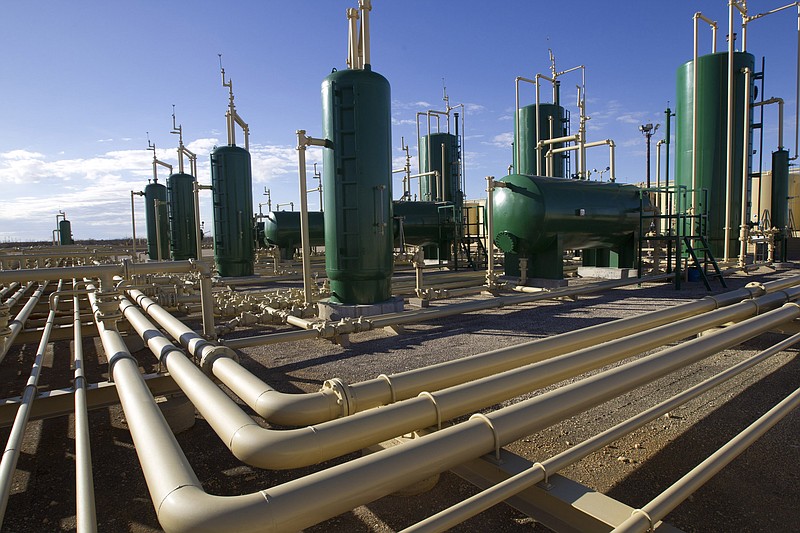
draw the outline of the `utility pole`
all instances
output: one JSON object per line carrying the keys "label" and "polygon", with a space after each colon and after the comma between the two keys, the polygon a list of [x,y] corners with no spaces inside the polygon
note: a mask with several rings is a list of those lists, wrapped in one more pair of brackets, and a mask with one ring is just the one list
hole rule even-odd
{"label": "utility pole", "polygon": [[640,126],[639,129],[646,138],[646,188],[651,188],[650,157],[650,152],[651,138],[659,128],[659,123],[654,126],[651,122]]}

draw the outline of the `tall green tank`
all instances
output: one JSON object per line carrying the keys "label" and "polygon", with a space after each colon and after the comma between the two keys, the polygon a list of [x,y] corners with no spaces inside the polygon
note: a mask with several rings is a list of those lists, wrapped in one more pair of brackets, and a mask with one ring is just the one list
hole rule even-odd
{"label": "tall green tank", "polygon": [[[697,104],[698,119],[696,131],[697,139],[697,189],[706,189],[708,193],[707,205],[703,205],[703,195],[698,191],[698,213],[708,212],[707,232],[712,253],[717,259],[724,256],[727,168],[727,121],[728,81],[728,52],[722,52],[698,57]],[[731,194],[729,254],[734,254],[738,248],[739,227],[741,219],[742,189],[742,177],[744,165],[750,165],[750,161],[743,158],[743,139],[745,126],[744,119],[744,108],[745,78],[742,72],[743,67],[754,68],[754,56],[748,53],[734,52],[734,89],[733,170]],[[693,61],[688,61],[677,70],[676,141],[676,182],[691,189],[693,143],[692,134],[693,84]]]}
{"label": "tall green tank", "polygon": [[561,279],[563,273],[562,260],[564,250],[606,248],[612,249],[622,256],[619,266],[633,267],[633,246],[639,229],[641,206],[639,190],[636,186],[617,183],[584,181],[513,174],[501,179],[507,186],[495,189],[493,199],[494,242],[506,255],[506,274],[515,275],[519,272],[519,257],[528,259],[528,277]]}
{"label": "tall green tank", "polygon": [[194,176],[184,173],[176,173],[169,176],[167,180],[167,198],[170,232],[170,247],[173,260],[197,259],[196,220],[194,206],[194,185],[196,181]]}
{"label": "tall green tank", "polygon": [[459,167],[458,140],[456,135],[445,133],[434,133],[421,137],[419,151],[419,172],[424,173],[434,171],[439,171],[444,190],[440,190],[440,185],[434,175],[420,176],[421,195],[420,200],[424,202],[446,201],[453,202],[459,209],[463,203],[463,195],[459,175]]}
{"label": "tall green tank", "polygon": [[[536,146],[538,142],[536,134],[536,105],[532,104],[519,109],[515,117],[514,159],[514,169],[516,173],[527,175],[545,175],[547,146],[543,147],[541,161],[541,172],[537,174],[536,155]],[[539,103],[539,129],[542,140],[546,140],[565,136],[565,115],[564,108],[556,104]],[[553,177],[565,177],[564,164],[565,153],[553,154]],[[550,134],[550,117],[552,117],[553,135]],[[552,146],[560,147],[564,145],[560,143]]]}
{"label": "tall green tank", "polygon": [[147,230],[147,239],[148,257],[152,260],[156,260],[160,259],[165,261],[169,259],[169,223],[167,207],[167,189],[164,185],[159,183],[154,178],[153,182],[148,183],[144,190],[146,220]]}
{"label": "tall green tank", "polygon": [[371,304],[388,300],[391,296],[391,278],[393,271],[392,238],[392,204],[391,113],[390,86],[385,78],[366,65],[363,70],[334,71],[322,82],[323,136],[333,142],[333,148],[324,148],[323,184],[325,192],[324,201],[326,268],[330,284],[331,302],[349,304]]}
{"label": "tall green tank", "polygon": [[71,222],[63,218],[59,223],[59,241],[60,245],[71,245],[75,243],[72,237],[71,226]]}
{"label": "tall green tank", "polygon": [[775,240],[778,244],[776,259],[785,262],[788,258],[788,243],[790,219],[789,214],[789,154],[787,150],[780,149],[772,153],[772,169],[771,220],[772,226],[779,229],[780,233],[775,236]]}
{"label": "tall green tank", "polygon": [[214,222],[214,254],[217,271],[223,277],[249,276],[254,274],[254,235],[251,160],[249,152],[242,148],[234,145],[227,145],[216,148],[211,154],[212,195]]}
{"label": "tall green tank", "polygon": [[[300,211],[272,211],[266,215],[263,221],[264,227],[264,240],[265,244],[277,246],[281,251],[283,259],[290,259],[301,244]],[[324,213],[319,211],[308,211],[310,246],[321,246],[325,244],[325,234]]]}

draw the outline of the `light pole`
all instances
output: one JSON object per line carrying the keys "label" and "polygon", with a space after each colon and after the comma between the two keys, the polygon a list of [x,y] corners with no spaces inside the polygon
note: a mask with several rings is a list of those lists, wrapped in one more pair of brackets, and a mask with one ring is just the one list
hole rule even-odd
{"label": "light pole", "polygon": [[650,146],[651,138],[659,128],[659,123],[654,126],[651,122],[640,126],[639,129],[646,138],[646,188],[651,188],[650,169]]}

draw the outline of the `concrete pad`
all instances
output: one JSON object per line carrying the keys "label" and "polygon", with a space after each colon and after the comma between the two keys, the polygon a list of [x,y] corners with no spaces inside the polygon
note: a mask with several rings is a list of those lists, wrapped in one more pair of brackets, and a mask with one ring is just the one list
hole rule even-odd
{"label": "concrete pad", "polygon": [[636,269],[626,268],[600,267],[594,267],[580,266],[578,269],[578,276],[583,277],[607,279],[625,279],[637,277],[638,273]]}
{"label": "concrete pad", "polygon": [[354,305],[335,303],[328,300],[322,300],[317,303],[319,312],[319,318],[326,320],[339,320],[343,318],[357,318],[362,316],[366,317],[384,314],[402,312],[404,309],[404,299],[401,297],[393,297],[388,300],[372,304],[364,304]]}

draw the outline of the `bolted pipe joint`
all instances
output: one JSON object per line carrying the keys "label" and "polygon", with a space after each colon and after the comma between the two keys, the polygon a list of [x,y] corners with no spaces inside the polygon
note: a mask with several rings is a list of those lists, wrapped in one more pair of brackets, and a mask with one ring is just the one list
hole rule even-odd
{"label": "bolted pipe joint", "polygon": [[357,404],[355,396],[351,391],[349,386],[346,382],[339,378],[333,378],[324,382],[321,391],[322,392],[332,391],[336,395],[337,399],[336,403],[341,409],[340,417],[345,417],[357,411]]}
{"label": "bolted pipe joint", "polygon": [[116,323],[123,317],[118,307],[119,303],[117,299],[120,293],[115,290],[107,291],[99,290],[95,292],[96,300],[94,314],[95,320],[104,324],[106,328],[112,329],[116,329]]}
{"label": "bolted pipe joint", "polygon": [[209,376],[213,375],[212,371],[214,363],[221,358],[228,358],[238,363],[239,361],[239,356],[234,350],[226,346],[215,346],[211,348],[202,350],[200,365],[201,369]]}

